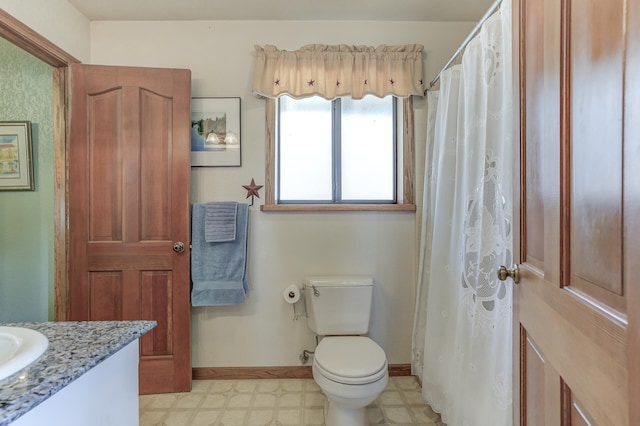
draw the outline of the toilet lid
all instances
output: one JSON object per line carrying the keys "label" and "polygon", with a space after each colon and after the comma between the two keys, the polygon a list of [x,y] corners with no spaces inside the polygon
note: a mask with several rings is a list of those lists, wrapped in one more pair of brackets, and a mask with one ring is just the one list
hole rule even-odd
{"label": "toilet lid", "polygon": [[384,376],[387,371],[387,362],[385,353],[381,347],[368,337],[356,336],[324,337],[315,350],[314,361],[324,375],[328,378],[338,382],[358,382],[365,378],[368,383]]}

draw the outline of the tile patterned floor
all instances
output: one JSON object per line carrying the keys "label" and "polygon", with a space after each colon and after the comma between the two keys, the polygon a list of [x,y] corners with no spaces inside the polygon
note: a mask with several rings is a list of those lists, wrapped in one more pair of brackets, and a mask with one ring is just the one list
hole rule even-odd
{"label": "tile patterned floor", "polygon": [[[194,380],[191,392],[140,396],[140,426],[199,426],[204,425],[227,426],[317,426],[324,425],[324,417],[323,408],[326,398],[312,379],[264,379],[260,380]],[[371,425],[434,426],[446,426],[441,421],[439,416],[421,401],[420,386],[415,377],[409,377],[391,377],[387,387],[375,402],[367,408],[369,418]]]}

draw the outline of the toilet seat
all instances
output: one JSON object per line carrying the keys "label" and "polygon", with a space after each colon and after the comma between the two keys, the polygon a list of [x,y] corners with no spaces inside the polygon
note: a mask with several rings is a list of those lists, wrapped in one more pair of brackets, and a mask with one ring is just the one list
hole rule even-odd
{"label": "toilet seat", "polygon": [[319,373],[328,379],[343,384],[365,384],[374,382],[388,375],[386,355],[381,347],[368,337],[358,336],[330,336],[322,339],[315,351],[314,363]]}

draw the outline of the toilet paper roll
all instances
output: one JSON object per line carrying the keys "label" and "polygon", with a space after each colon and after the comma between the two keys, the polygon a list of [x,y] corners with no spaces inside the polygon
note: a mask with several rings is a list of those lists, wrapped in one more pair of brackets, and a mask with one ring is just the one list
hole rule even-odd
{"label": "toilet paper roll", "polygon": [[294,284],[289,286],[284,290],[283,296],[285,301],[286,302],[292,304],[296,303],[300,298],[300,290],[298,286]]}

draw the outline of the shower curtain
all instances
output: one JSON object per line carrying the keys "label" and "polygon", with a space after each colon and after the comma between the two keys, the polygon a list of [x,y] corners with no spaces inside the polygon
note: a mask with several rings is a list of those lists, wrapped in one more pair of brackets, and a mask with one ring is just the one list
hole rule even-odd
{"label": "shower curtain", "polygon": [[498,10],[483,25],[479,33],[466,47],[461,63],[444,72],[441,77],[439,91],[428,92],[428,125],[417,306],[414,326],[412,367],[415,375],[421,378],[423,397],[449,426],[503,426],[512,424],[512,297],[511,282],[498,281],[496,272],[499,266],[512,264],[512,128],[511,10],[509,1],[505,0]]}

